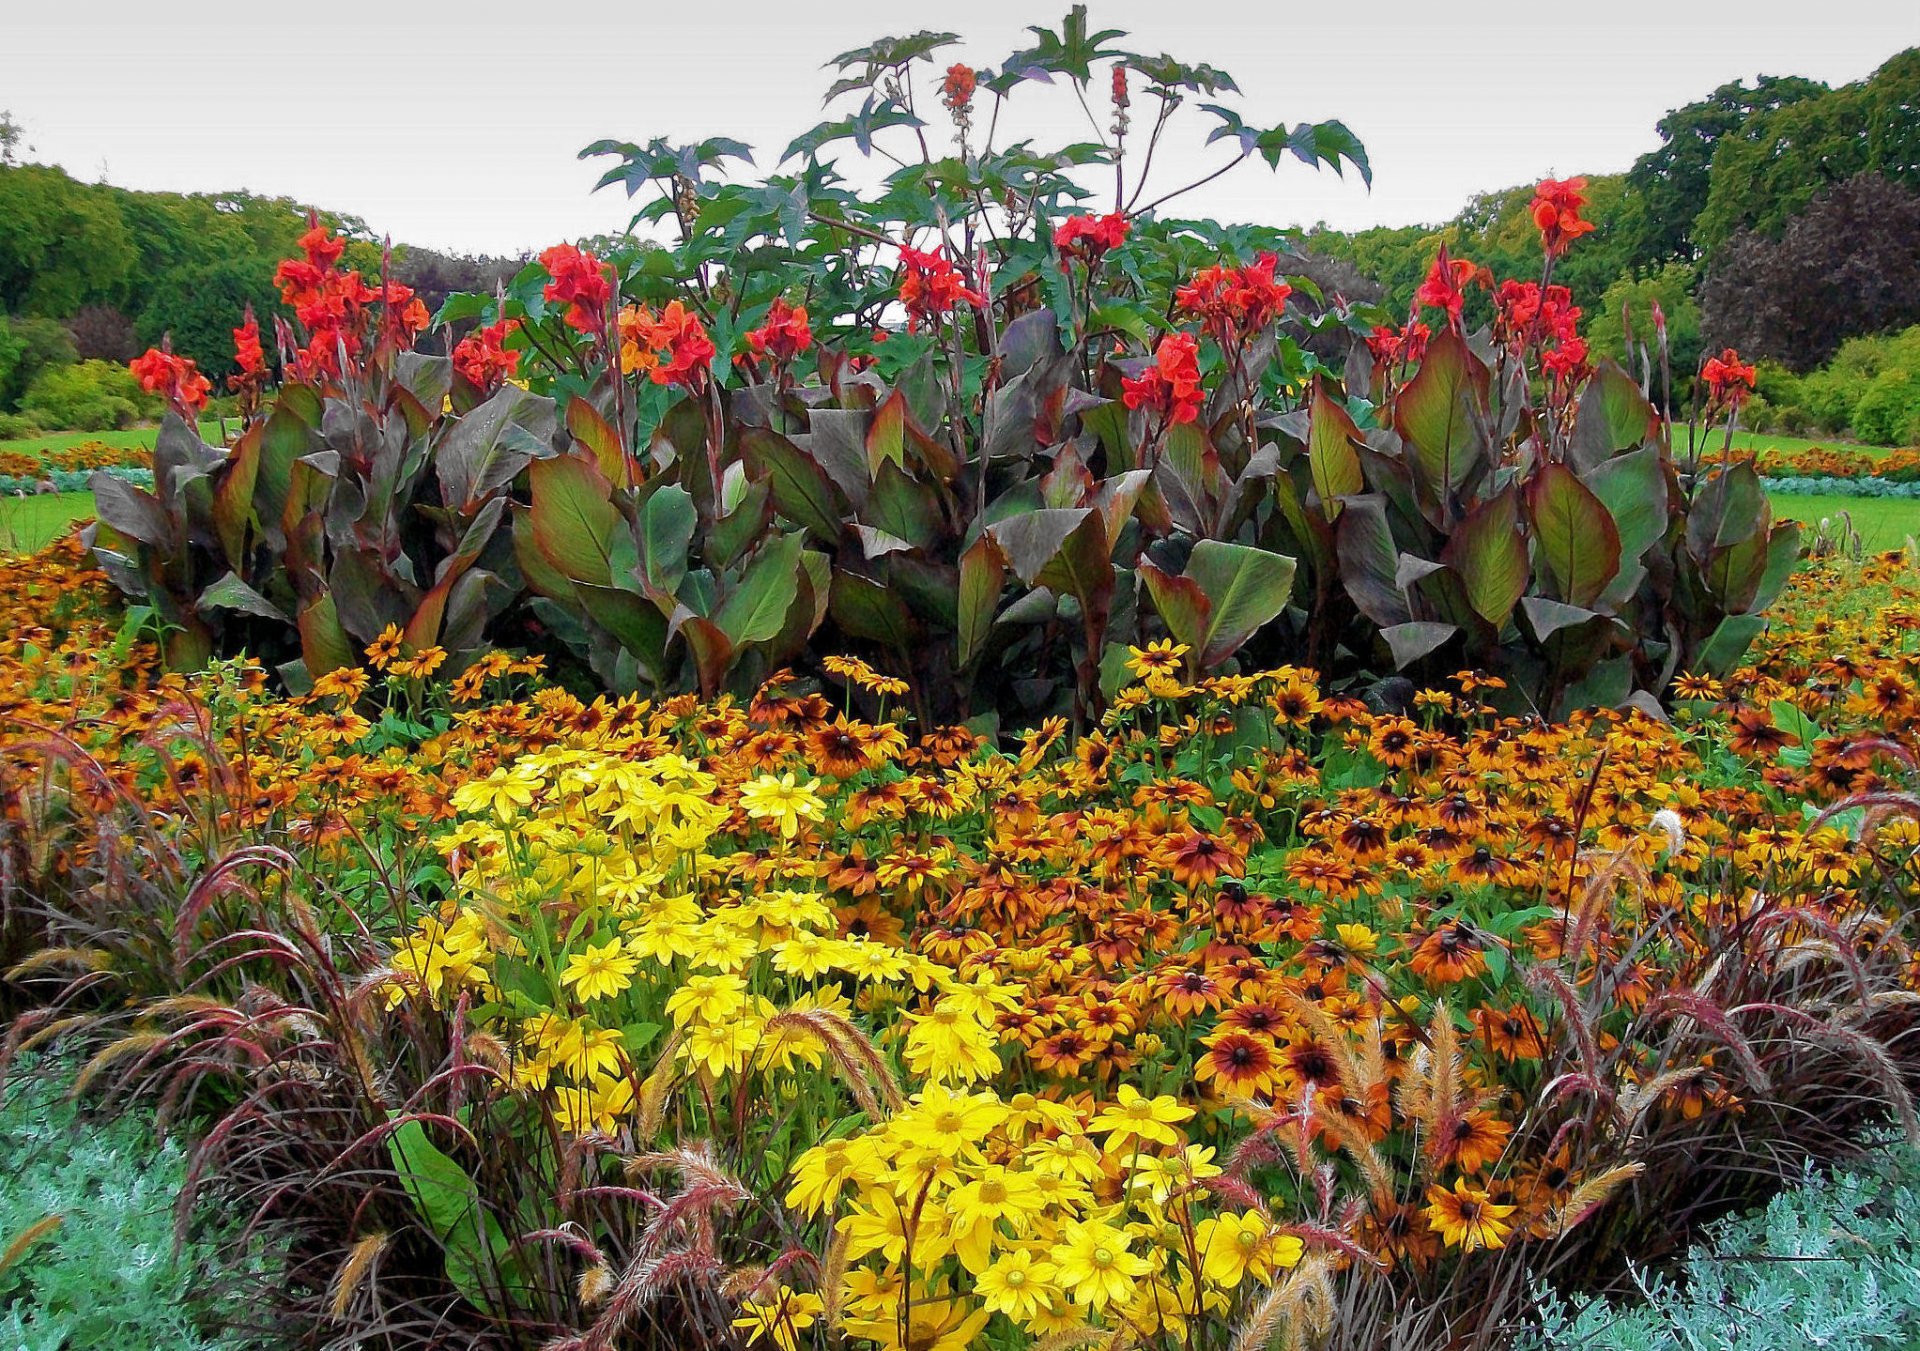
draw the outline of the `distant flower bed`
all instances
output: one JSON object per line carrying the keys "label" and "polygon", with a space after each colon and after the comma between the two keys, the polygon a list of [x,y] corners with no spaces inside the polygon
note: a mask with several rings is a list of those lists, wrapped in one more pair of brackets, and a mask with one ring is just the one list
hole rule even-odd
{"label": "distant flower bed", "polygon": [[1849,477],[1781,477],[1763,476],[1761,482],[1768,492],[1795,495],[1823,495],[1890,498],[1920,498],[1920,480],[1896,480],[1875,476]]}

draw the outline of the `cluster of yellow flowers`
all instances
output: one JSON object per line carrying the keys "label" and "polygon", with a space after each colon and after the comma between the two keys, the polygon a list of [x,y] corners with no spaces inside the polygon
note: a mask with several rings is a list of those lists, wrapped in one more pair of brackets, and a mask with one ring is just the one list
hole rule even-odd
{"label": "cluster of yellow flowers", "polygon": [[[1180,1337],[1188,1320],[1229,1315],[1235,1290],[1250,1279],[1262,1286],[1302,1260],[1304,1241],[1257,1206],[1220,1208],[1209,1181],[1223,1176],[1212,1147],[1190,1142],[1181,1127],[1196,1114],[1170,1095],[1149,1097],[1123,1083],[1112,1100],[1098,1105],[930,1086],[883,1124],[812,1148],[796,1162],[787,1203],[810,1217],[845,1206],[836,1226],[846,1327],[882,1345],[894,1345],[903,1324],[909,1347],[967,1347],[995,1313],[1038,1338],[1093,1325]],[[773,1302],[750,1312],[777,1337],[779,1305]]]}

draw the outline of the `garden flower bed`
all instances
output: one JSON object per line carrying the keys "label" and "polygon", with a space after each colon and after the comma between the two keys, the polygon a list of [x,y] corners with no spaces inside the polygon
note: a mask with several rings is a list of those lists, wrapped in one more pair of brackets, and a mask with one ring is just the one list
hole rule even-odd
{"label": "garden flower bed", "polygon": [[1822,567],[1796,577],[1782,623],[1728,680],[1683,679],[1674,722],[1606,713],[1555,723],[1494,712],[1498,682],[1471,673],[1382,711],[1291,668],[1187,683],[1171,643],[1143,649],[1103,725],[1076,739],[1047,724],[1003,752],[967,732],[899,721],[892,682],[846,660],[826,686],[777,678],[748,701],[579,699],[506,655],[440,680],[435,652],[399,656],[392,642],[291,700],[232,662],[193,682],[165,674],[72,543],[7,566],[8,840],[10,874],[36,907],[11,919],[15,985],[47,1003],[15,1020],[10,1049],[57,1037],[97,1048],[85,1080],[203,1124],[193,1174],[237,1188],[294,1238],[287,1315],[364,1332],[437,1320],[484,1339],[759,1334],[787,1345],[826,1329],[886,1346],[1077,1332],[1210,1342],[1250,1329],[1312,1338],[1342,1321],[1414,1316],[1479,1337],[1521,1316],[1515,1281],[1588,1278],[1685,1243],[1690,1220],[1766,1193],[1753,1157],[1833,1158],[1870,1118],[1907,1122],[1913,964],[1900,919],[1914,887],[1915,595],[1910,561],[1883,557],[1850,578],[1858,608],[1815,618],[1840,578]]}
{"label": "garden flower bed", "polygon": [[[1540,250],[1524,281],[1439,250],[1403,316],[1316,285],[1282,231],[1168,218],[1163,205],[1249,159],[1372,173],[1344,123],[1248,126],[1223,71],[1124,51],[1079,8],[997,72],[931,64],[951,34],[883,40],[834,61],[861,110],[802,134],[758,184],[722,181],[749,151],[731,140],[588,146],[676,244],[554,245],[498,290],[429,308],[377,250],[313,221],[274,275],[280,312],[235,314],[232,444],[201,439],[212,378],[164,340],[129,368],[171,410],[143,464],[88,450],[37,474],[91,468],[98,523],[0,568],[0,946],[10,1015],[0,1052],[78,1058],[77,1094],[146,1108],[192,1144],[180,1213],[209,1194],[285,1259],[251,1279],[280,1344],[301,1346],[1024,1348],[1503,1347],[1539,1323],[1551,1288],[1585,1301],[1886,1124],[1917,1138],[1911,905],[1920,851],[1915,561],[1776,518],[1752,459],[1676,456],[1672,356],[1658,306],[1631,369],[1590,351],[1560,261],[1592,231],[1585,179],[1542,180],[1525,208]],[[1029,80],[1073,81],[1098,142],[1037,153],[1001,105]],[[1700,363],[1685,444],[1733,443],[1756,370],[1728,348]],[[1188,100],[1232,162],[1182,189],[1146,191],[1161,130]],[[885,194],[848,192],[820,151],[899,141]],[[957,150],[936,160],[913,100],[918,73]],[[1070,172],[1092,164],[1111,210]]]}

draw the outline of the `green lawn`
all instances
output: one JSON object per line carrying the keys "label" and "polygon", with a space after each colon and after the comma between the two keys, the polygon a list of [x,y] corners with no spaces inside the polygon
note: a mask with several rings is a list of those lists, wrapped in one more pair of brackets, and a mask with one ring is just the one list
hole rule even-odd
{"label": "green lawn", "polygon": [[1843,512],[1869,551],[1875,551],[1900,547],[1910,535],[1920,539],[1920,499],[1874,498],[1825,495],[1810,496],[1776,495],[1772,502],[1777,516],[1794,518],[1813,528],[1825,517],[1838,525]]}
{"label": "green lawn", "polygon": [[[0,451],[41,455],[51,450],[67,448],[91,441],[98,441],[115,448],[134,447],[152,448],[157,434],[157,427],[142,427],[119,431],[49,433],[33,438],[0,441]],[[201,438],[215,445],[221,442],[221,424],[217,419],[201,422],[200,427]],[[235,425],[230,419],[227,426],[232,429]]]}
{"label": "green lawn", "polygon": [[34,552],[56,539],[74,520],[94,515],[94,499],[90,492],[66,493],[23,496],[0,496],[0,553]]}
{"label": "green lawn", "polygon": [[[1739,431],[1734,436],[1734,448],[1739,451],[1771,450],[1787,453],[1796,453],[1814,448],[1860,452],[1876,458],[1886,455],[1893,448],[1858,444],[1835,437],[1802,438],[1782,434]],[[1719,450],[1724,444],[1724,431],[1712,428],[1702,443],[1703,452],[1710,453]],[[1685,456],[1687,447],[1685,426],[1675,426],[1672,430],[1672,441],[1677,455]]]}

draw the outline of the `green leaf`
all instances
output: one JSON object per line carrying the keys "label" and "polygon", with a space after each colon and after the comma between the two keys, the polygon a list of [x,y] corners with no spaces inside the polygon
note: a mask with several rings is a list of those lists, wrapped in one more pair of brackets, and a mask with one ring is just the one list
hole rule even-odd
{"label": "green leaf", "polygon": [[691,495],[677,484],[668,484],[655,490],[641,507],[638,516],[638,544],[640,579],[647,593],[669,610],[688,570],[693,537],[697,526],[697,510]]}
{"label": "green leaf", "polygon": [[1428,621],[1411,621],[1384,627],[1380,630],[1382,639],[1386,642],[1394,661],[1396,670],[1403,670],[1438,649],[1460,631],[1452,624]]}
{"label": "green leaf", "polygon": [[1591,607],[1619,572],[1622,548],[1619,533],[1604,503],[1563,463],[1546,463],[1539,467],[1526,489],[1527,506],[1539,557],[1556,584],[1563,600],[1576,607]]}
{"label": "green leaf", "polygon": [[1441,561],[1459,577],[1470,607],[1496,629],[1504,625],[1527,586],[1529,571],[1526,544],[1520,531],[1516,490],[1509,488],[1482,502],[1459,523],[1442,552]]}
{"label": "green leaf", "polygon": [[1250,546],[1202,539],[1195,544],[1181,579],[1190,586],[1175,586],[1164,572],[1146,560],[1140,570],[1157,607],[1176,638],[1190,646],[1201,670],[1213,670],[1283,611],[1290,596],[1296,565],[1295,559]]}
{"label": "green leaf", "polygon": [[736,588],[723,600],[712,619],[736,648],[772,639],[781,631],[783,620],[796,595],[798,570],[805,537],[798,532],[779,536],[761,548],[747,568]]}
{"label": "green leaf", "polygon": [[1487,456],[1488,447],[1474,411],[1484,399],[1489,378],[1487,370],[1458,334],[1447,331],[1431,342],[1418,371],[1393,401],[1393,424],[1408,445],[1410,464],[1420,485],[1444,516],[1446,498],[1461,487]]}
{"label": "green leaf", "polygon": [[480,1206],[476,1185],[459,1164],[431,1143],[419,1121],[405,1121],[388,1135],[389,1154],[405,1190],[443,1248],[448,1279],[476,1307],[491,1312],[498,1308],[493,1293],[501,1283],[500,1266],[510,1246],[497,1221]]}
{"label": "green leaf", "polygon": [[1774,726],[1792,736],[1801,747],[1811,749],[1817,741],[1824,738],[1824,732],[1804,711],[1786,700],[1776,700],[1770,704],[1770,713]]}
{"label": "green leaf", "polygon": [[1345,409],[1327,393],[1325,382],[1316,377],[1310,402],[1307,451],[1309,468],[1314,488],[1320,500],[1320,510],[1328,521],[1334,521],[1341,511],[1340,499],[1364,491],[1365,485],[1361,462],[1355,449],[1360,433]]}
{"label": "green leaf", "polygon": [[233,572],[229,571],[203,591],[196,601],[197,607],[203,611],[216,608],[230,609],[283,623],[288,622],[286,615],[263,596],[240,580]]}
{"label": "green leaf", "polygon": [[623,526],[618,512],[611,503],[611,487],[593,464],[580,457],[569,455],[536,460],[529,467],[532,495],[532,530],[535,544],[559,572],[574,580],[606,586],[611,582],[610,558],[615,531]]}

